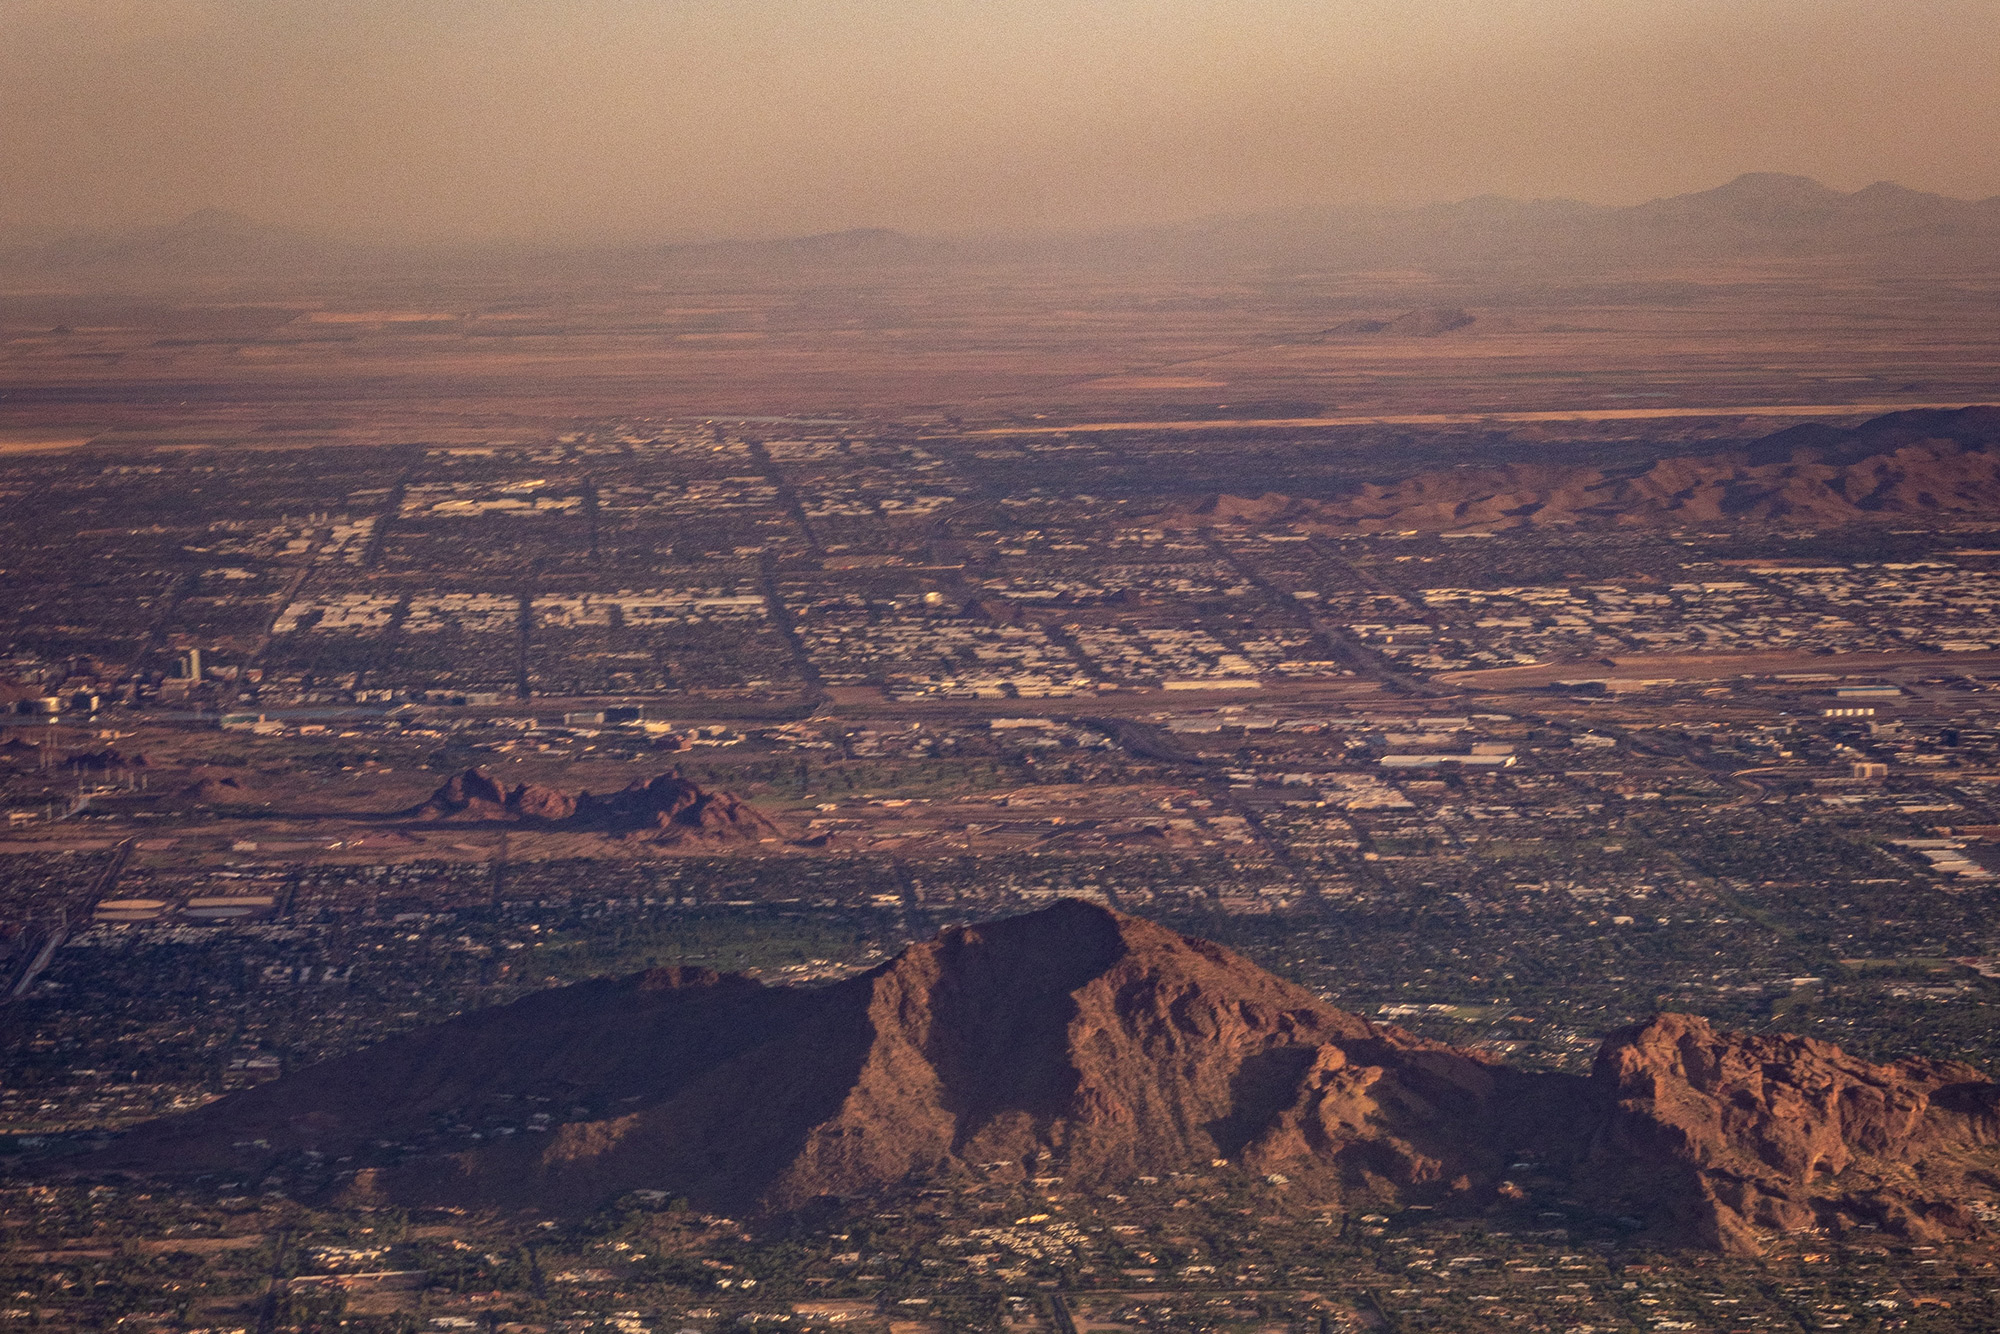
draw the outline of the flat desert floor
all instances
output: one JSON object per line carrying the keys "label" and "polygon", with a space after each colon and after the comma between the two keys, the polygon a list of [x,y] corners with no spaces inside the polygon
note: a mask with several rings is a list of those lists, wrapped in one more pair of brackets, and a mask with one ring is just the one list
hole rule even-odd
{"label": "flat desert floor", "polygon": [[[2000,374],[1999,278],[1986,271],[1866,270],[1819,258],[1639,273],[1250,273],[1221,277],[1157,271],[1083,272],[1021,265],[973,270],[920,260],[899,268],[805,268],[768,272],[675,270],[363,279],[285,290],[266,283],[134,296],[46,288],[0,291],[0,449],[41,449],[73,442],[297,445],[530,439],[578,418],[833,415],[971,430],[1174,427],[1338,421],[1380,425],[1503,423],[1526,430],[1728,434],[1745,418],[1757,424],[1991,399]],[[1432,308],[1465,310],[1473,323],[1436,336],[1331,333],[1342,323]]]}

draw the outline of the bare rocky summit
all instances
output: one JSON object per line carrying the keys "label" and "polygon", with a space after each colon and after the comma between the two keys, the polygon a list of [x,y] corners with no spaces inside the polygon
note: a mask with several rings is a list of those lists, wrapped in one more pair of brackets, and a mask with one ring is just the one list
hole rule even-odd
{"label": "bare rocky summit", "polygon": [[1751,1253],[1775,1230],[1865,1222],[1922,1238],[1979,1233],[1971,1205],[2000,1191],[2000,1089],[1972,1068],[1918,1060],[1874,1065],[1805,1038],[1723,1034],[1696,1017],[1669,1014],[1610,1036],[1590,1077],[1527,1072],[1346,1013],[1215,945],[1086,903],[1067,901],[1026,916],[950,930],[866,974],[822,988],[768,988],[741,977],[671,968],[552,991],[400,1038],[141,1128],[92,1164],[150,1171],[259,1170],[305,1152],[366,1155],[370,1144],[410,1140],[443,1118],[475,1123],[484,1110],[538,1096],[574,1112],[551,1130],[409,1155],[359,1171],[345,1189],[397,1200],[584,1211],[634,1189],[656,1189],[732,1210],[788,1211],[828,1197],[851,1199],[994,1162],[1063,1175],[1071,1188],[1108,1188],[1139,1175],[1211,1166],[1286,1176],[1297,1200],[1503,1210],[1524,1193],[1509,1177],[1525,1157],[1563,1192],[1664,1242]]}

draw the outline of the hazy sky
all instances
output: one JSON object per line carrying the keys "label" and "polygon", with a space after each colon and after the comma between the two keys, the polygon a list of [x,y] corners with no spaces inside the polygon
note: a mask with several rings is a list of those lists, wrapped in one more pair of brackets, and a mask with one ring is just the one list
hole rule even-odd
{"label": "hazy sky", "polygon": [[428,236],[786,234],[875,224],[936,233],[1144,222],[1291,205],[1445,199],[1489,192],[1626,202],[1715,185],[1747,169],[1805,173],[1850,190],[1880,178],[1969,198],[2000,191],[2000,0],[535,0],[0,0],[0,223],[123,226],[213,206],[312,231]]}

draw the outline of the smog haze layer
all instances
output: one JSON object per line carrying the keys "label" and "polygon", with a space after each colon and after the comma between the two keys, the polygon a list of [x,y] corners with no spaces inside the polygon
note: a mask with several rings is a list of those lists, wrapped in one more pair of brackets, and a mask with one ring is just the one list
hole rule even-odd
{"label": "smog haze layer", "polygon": [[1701,188],[1751,169],[1806,174],[1848,191],[1880,179],[1969,199],[2000,193],[2000,166],[1986,149],[2000,133],[2000,9],[1982,0],[1890,4],[1860,0],[1422,0],[1242,0],[1224,7],[1181,0],[680,0],[590,0],[577,4],[227,0],[15,0],[0,9],[0,228],[118,230],[218,207],[309,234],[370,239],[593,240],[771,236],[872,226],[945,234],[1149,225],[1226,212],[1453,199],[1487,193],[1625,203]]}

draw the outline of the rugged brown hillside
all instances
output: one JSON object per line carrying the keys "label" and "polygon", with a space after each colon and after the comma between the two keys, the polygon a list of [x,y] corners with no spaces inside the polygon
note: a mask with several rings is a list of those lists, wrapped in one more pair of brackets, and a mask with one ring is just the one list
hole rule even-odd
{"label": "rugged brown hillside", "polygon": [[1611,1035],[1597,1056],[1592,1081],[1608,1105],[1577,1172],[1596,1197],[1653,1218],[1699,1244],[1737,1252],[1756,1251],[1760,1232],[1869,1222],[1904,1235],[1932,1238],[1975,1230],[1971,1203],[1991,1201],[1999,1184],[2000,1088],[1970,1066],[1916,1059],[1874,1065],[1830,1044],[1790,1035],[1720,1033],[1699,1017],[1669,1014]]}
{"label": "rugged brown hillside", "polygon": [[506,787],[476,767],[449,778],[422,803],[396,814],[397,818],[430,821],[527,824],[550,829],[601,832],[626,836],[643,834],[657,841],[754,841],[780,837],[777,826],[732,792],[705,790],[675,769],[603,797],[527,783]]}
{"label": "rugged brown hillside", "polygon": [[1189,527],[1294,522],[1342,531],[1439,531],[1596,522],[1633,526],[1777,522],[1834,525],[1895,516],[2000,515],[2000,407],[1893,413],[1848,430],[1819,426],[1793,427],[1732,451],[1664,459],[1636,471],[1525,463],[1424,472],[1397,481],[1364,485],[1348,495],[1325,499],[1219,496],[1163,515],[1163,522]]}
{"label": "rugged brown hillside", "polygon": [[[1969,1069],[1915,1061],[1876,1067],[1805,1039],[1733,1036],[1678,1015],[1612,1036],[1591,1078],[1528,1073],[1344,1013],[1221,948],[1089,904],[1066,902],[1028,916],[948,931],[868,974],[817,990],[764,988],[748,980],[672,969],[574,987],[454,1021],[142,1128],[94,1165],[180,1171],[266,1171],[306,1152],[367,1155],[384,1141],[404,1146],[347,1188],[397,1198],[581,1211],[633,1189],[659,1189],[734,1210],[789,1210],[825,1196],[858,1197],[970,1165],[1017,1164],[1089,1188],[1222,1160],[1245,1171],[1284,1174],[1301,1200],[1501,1208],[1522,1193],[1504,1178],[1524,1156],[1560,1178],[1558,1188],[1610,1213],[1633,1215],[1659,1239],[1747,1252],[1768,1229],[1863,1220],[1921,1235],[1977,1231],[1964,1201],[1991,1198],[1998,1089]],[[433,1134],[437,1126],[470,1127],[526,1098],[570,1112],[554,1129],[475,1142]]]}

